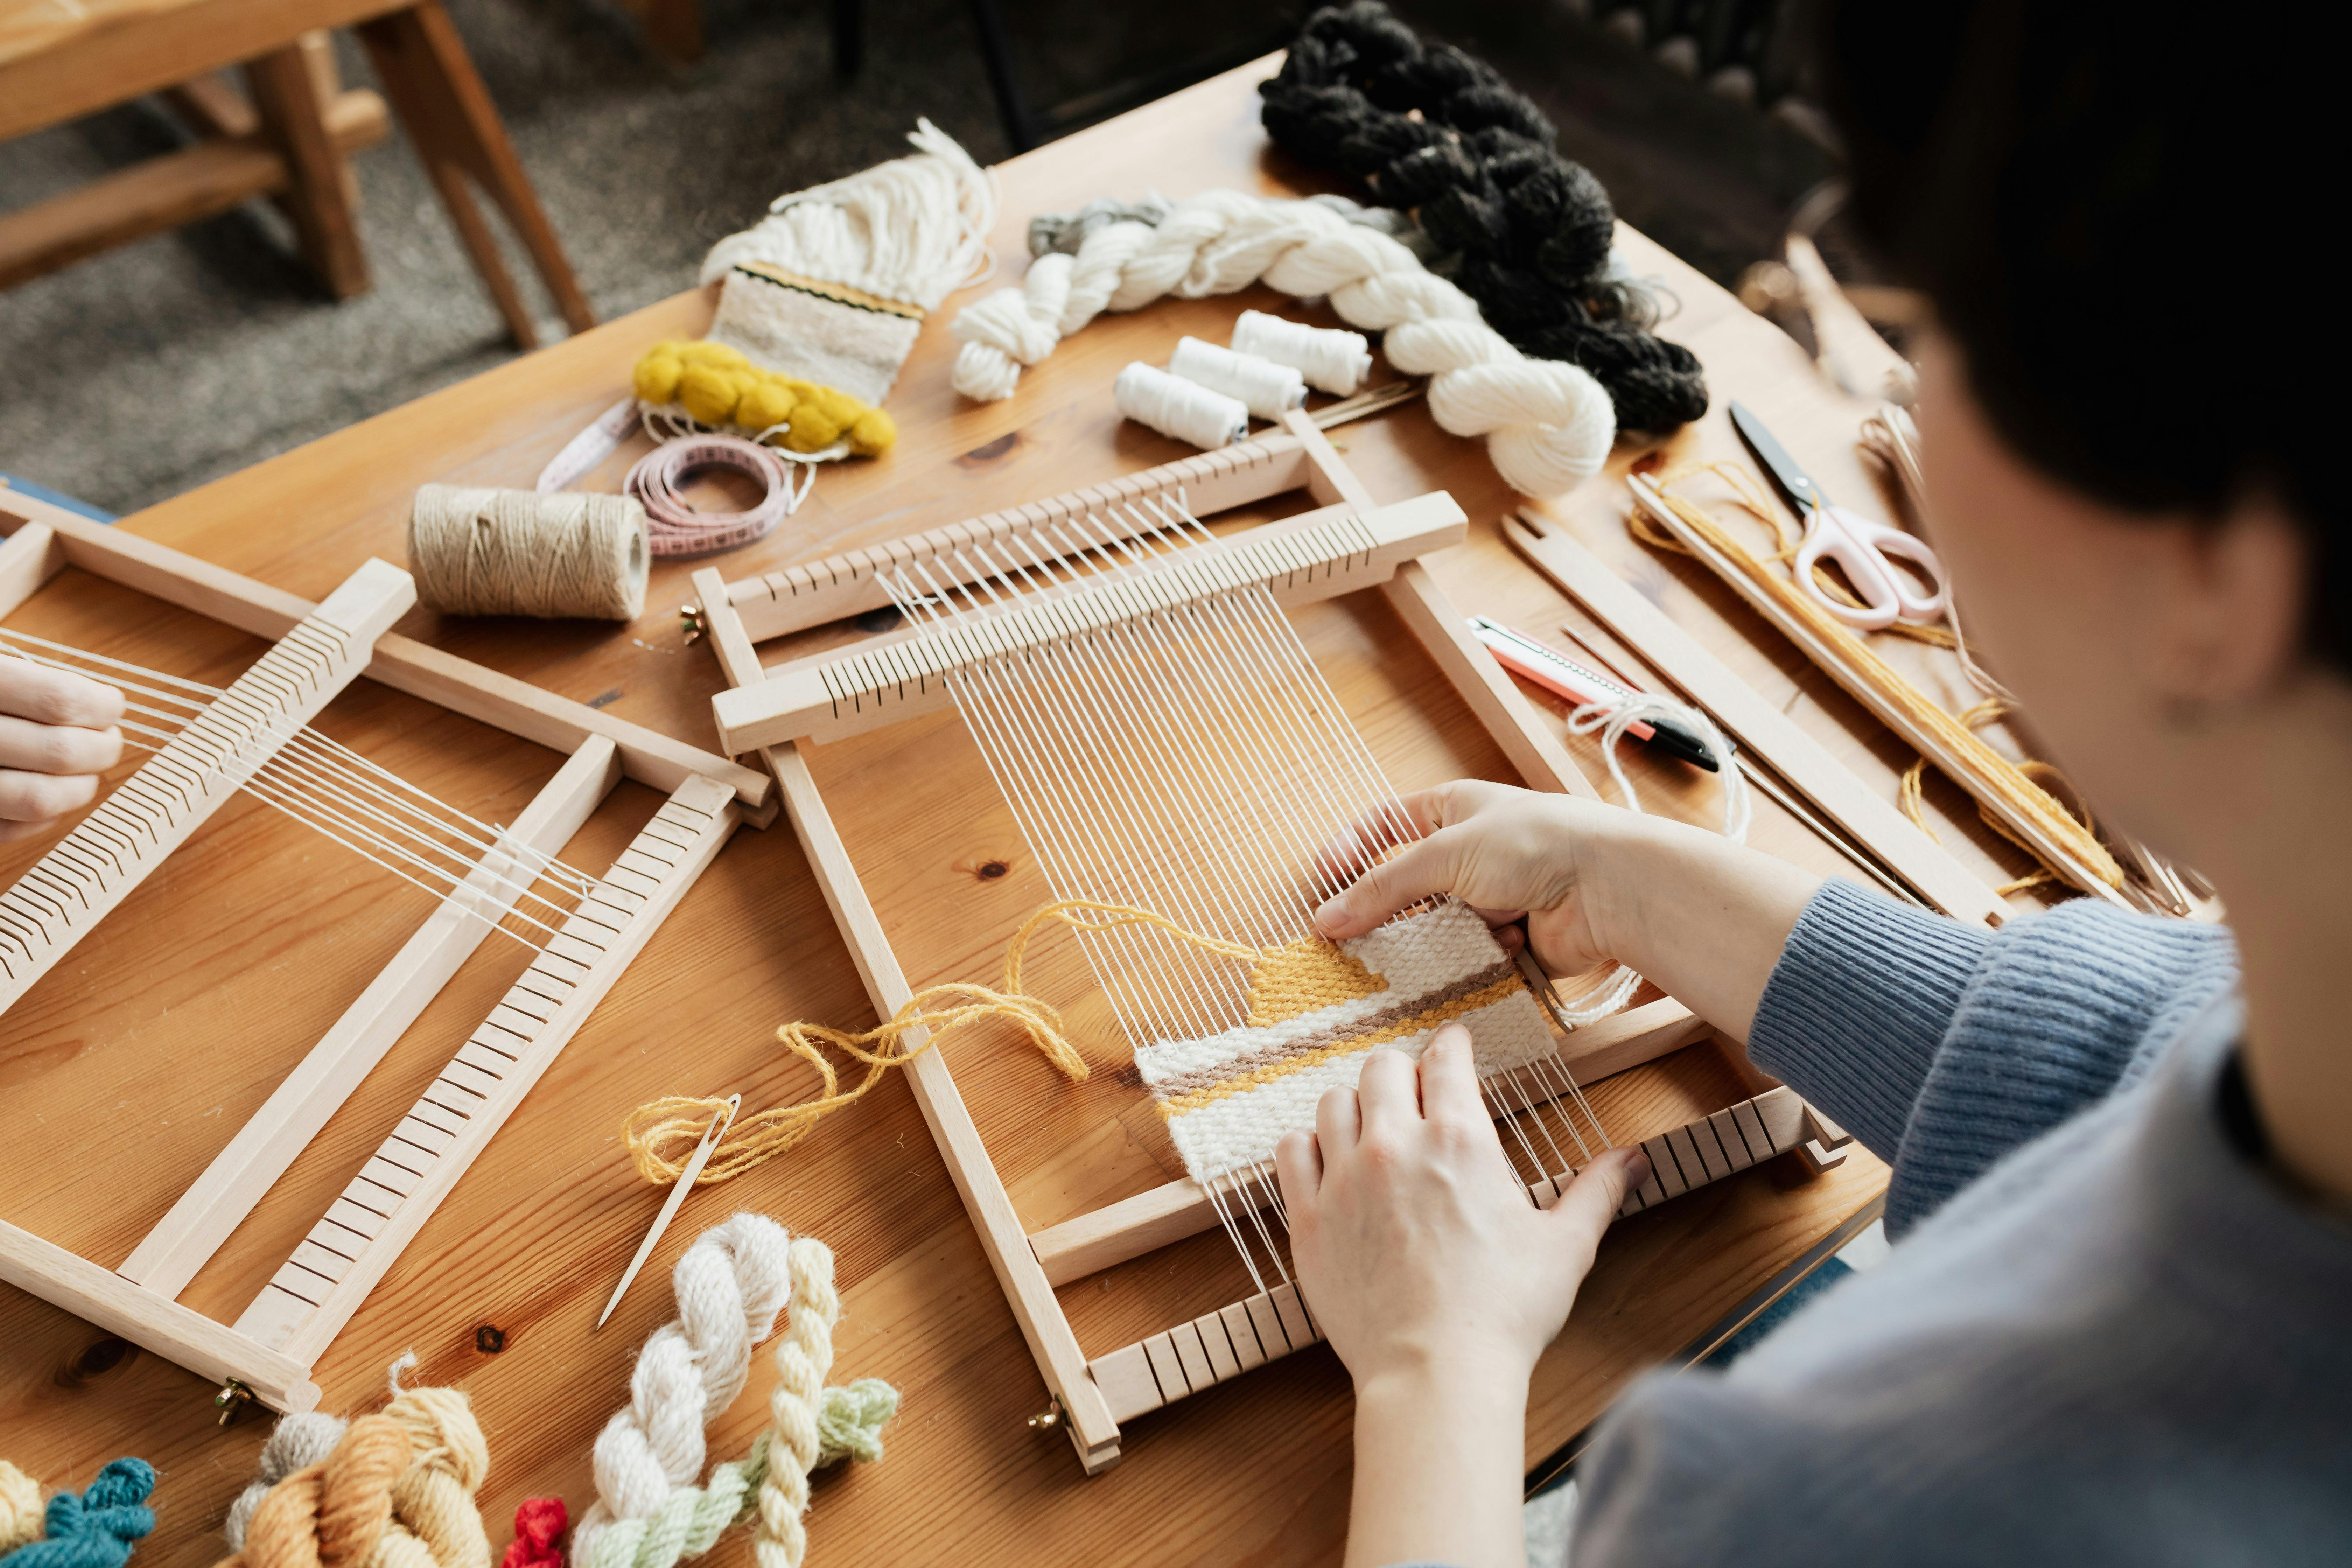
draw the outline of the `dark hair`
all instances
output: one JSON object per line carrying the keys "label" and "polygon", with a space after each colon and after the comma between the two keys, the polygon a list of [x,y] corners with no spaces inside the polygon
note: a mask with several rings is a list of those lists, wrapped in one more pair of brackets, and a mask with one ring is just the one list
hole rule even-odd
{"label": "dark hair", "polygon": [[1942,324],[1966,353],[1972,387],[1995,429],[2028,462],[2090,497],[2134,510],[2221,515],[2242,496],[2265,487],[2296,515],[2311,542],[2315,569],[2304,632],[2314,654],[2352,668],[2352,538],[2333,454],[2345,441],[2338,382],[2346,371],[2340,248],[2320,238],[2344,165],[2342,64],[2321,13],[2271,4],[2188,9],[2105,0],[1826,0],[1815,17],[1825,97],[1850,153],[1853,216],[1882,262],[1934,298]]}

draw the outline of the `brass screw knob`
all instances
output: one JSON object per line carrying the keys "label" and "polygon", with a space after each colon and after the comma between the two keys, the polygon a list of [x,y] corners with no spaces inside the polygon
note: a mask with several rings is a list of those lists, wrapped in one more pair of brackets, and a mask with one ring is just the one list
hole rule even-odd
{"label": "brass screw knob", "polygon": [[680,605],[678,611],[684,642],[690,644],[705,634],[708,628],[701,608],[698,605],[688,603]]}
{"label": "brass screw knob", "polygon": [[215,1396],[214,1403],[219,1412],[217,1425],[224,1427],[233,1423],[245,1406],[253,1402],[255,1396],[252,1390],[234,1377],[227,1379]]}
{"label": "brass screw knob", "polygon": [[1050,1401],[1048,1409],[1028,1417],[1026,1425],[1034,1431],[1049,1432],[1059,1430],[1064,1422],[1064,1414],[1057,1395]]}

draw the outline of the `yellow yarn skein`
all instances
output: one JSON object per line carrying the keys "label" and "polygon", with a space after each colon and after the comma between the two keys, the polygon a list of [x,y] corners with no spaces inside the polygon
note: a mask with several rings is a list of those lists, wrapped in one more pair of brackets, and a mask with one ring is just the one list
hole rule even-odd
{"label": "yellow yarn skein", "polygon": [[45,1528],[44,1502],[38,1483],[12,1463],[0,1459],[0,1552],[6,1552],[42,1537]]}
{"label": "yellow yarn skein", "polygon": [[788,426],[776,441],[789,450],[805,454],[824,450],[845,437],[854,455],[870,457],[888,450],[898,435],[890,415],[835,389],[787,376],[758,366],[737,349],[705,340],[679,340],[660,342],[641,359],[633,374],[634,395],[649,404],[681,406],[695,419],[710,426],[730,426],[756,433]]}

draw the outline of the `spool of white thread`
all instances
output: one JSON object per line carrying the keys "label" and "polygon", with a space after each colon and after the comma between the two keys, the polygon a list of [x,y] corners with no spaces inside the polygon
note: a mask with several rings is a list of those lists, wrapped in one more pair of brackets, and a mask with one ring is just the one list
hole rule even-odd
{"label": "spool of white thread", "polygon": [[1297,368],[1186,336],[1181,341],[1168,366],[1170,374],[1240,400],[1254,416],[1270,421],[1278,420],[1286,411],[1303,405],[1307,389]]}
{"label": "spool of white thread", "polygon": [[1319,329],[1256,310],[1245,310],[1237,319],[1231,339],[1232,349],[1241,354],[1253,355],[1299,370],[1307,383],[1319,390],[1340,396],[1353,395],[1370,371],[1372,358],[1364,334],[1339,329]]}
{"label": "spool of white thread", "polygon": [[1130,363],[1116,379],[1115,396],[1119,413],[1160,433],[1208,450],[1223,447],[1247,435],[1249,410],[1241,401],[1140,362]]}
{"label": "spool of white thread", "polygon": [[598,493],[535,491],[425,485],[417,490],[409,526],[409,563],[421,600],[443,613],[635,620],[643,611],[649,567],[648,521],[643,507],[627,497]]}

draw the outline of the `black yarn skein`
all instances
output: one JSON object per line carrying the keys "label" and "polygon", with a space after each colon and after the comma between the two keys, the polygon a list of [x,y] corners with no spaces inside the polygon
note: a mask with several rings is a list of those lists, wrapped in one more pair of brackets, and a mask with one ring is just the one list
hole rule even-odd
{"label": "black yarn skein", "polygon": [[1339,170],[1362,183],[1385,205],[1409,209],[1441,249],[1460,258],[1452,275],[1505,339],[1532,356],[1575,363],[1598,379],[1612,395],[1620,428],[1656,431],[1696,420],[1707,409],[1707,395],[1699,363],[1690,350],[1654,335],[1654,306],[1642,289],[1606,276],[1615,217],[1606,191],[1589,171],[1558,153],[1556,129],[1534,104],[1482,61],[1448,44],[1426,45],[1379,0],[1355,0],[1310,15],[1276,78],[1261,85],[1264,124],[1279,147],[1311,166]]}

